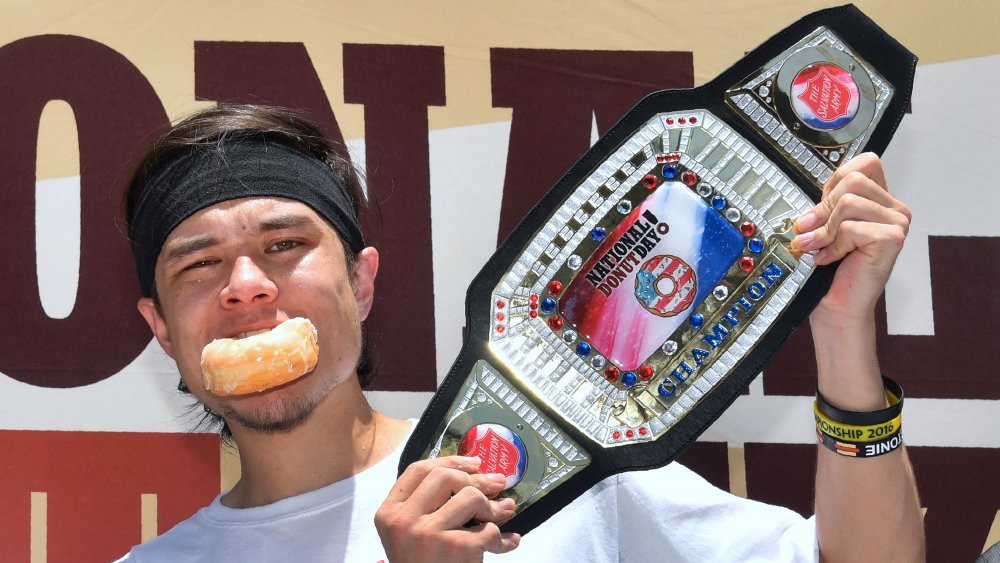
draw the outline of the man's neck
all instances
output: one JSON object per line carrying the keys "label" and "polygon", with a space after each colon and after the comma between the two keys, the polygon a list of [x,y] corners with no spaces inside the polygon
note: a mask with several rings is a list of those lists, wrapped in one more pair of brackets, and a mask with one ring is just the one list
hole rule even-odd
{"label": "man's neck", "polygon": [[371,408],[358,386],[345,385],[331,393],[304,423],[288,433],[266,433],[233,428],[239,449],[242,475],[239,482],[221,499],[224,505],[235,508],[260,506],[317,489],[352,476],[376,464],[392,452],[406,436],[409,430],[409,423],[380,414]]}

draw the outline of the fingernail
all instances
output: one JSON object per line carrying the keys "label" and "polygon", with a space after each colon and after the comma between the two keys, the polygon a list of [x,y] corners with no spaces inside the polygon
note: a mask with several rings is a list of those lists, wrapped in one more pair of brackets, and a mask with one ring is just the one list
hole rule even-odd
{"label": "fingernail", "polygon": [[508,497],[499,501],[499,507],[504,510],[509,511],[513,511],[516,507],[516,501],[512,498]]}
{"label": "fingernail", "polygon": [[519,534],[513,533],[506,533],[502,535],[501,543],[502,541],[502,552],[510,551],[517,548],[519,544],[521,538]]}
{"label": "fingernail", "polygon": [[812,230],[818,223],[819,219],[816,213],[810,211],[798,218],[795,223],[795,233],[803,233]]}
{"label": "fingernail", "polygon": [[805,251],[810,250],[809,246],[814,242],[815,236],[814,232],[807,232],[809,233],[799,234],[793,239],[792,244],[797,249]]}

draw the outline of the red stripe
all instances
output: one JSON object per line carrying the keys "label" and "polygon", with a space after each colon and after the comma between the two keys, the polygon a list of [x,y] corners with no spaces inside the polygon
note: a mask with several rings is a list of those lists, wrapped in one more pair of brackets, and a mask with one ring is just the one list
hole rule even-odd
{"label": "red stripe", "polygon": [[856,453],[861,450],[857,447],[852,445],[836,442],[836,448],[841,451],[848,451]]}

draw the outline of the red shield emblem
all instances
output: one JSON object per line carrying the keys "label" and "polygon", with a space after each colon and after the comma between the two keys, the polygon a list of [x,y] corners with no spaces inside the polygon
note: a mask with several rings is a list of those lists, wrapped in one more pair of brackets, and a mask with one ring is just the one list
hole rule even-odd
{"label": "red shield emblem", "polygon": [[[804,86],[798,94],[798,99],[811,110],[814,117],[820,121],[829,123],[848,116],[853,100],[852,94],[853,84],[846,84],[830,70],[829,65],[817,65],[812,74],[804,70],[796,79],[797,85]],[[836,74],[844,74],[849,81],[851,77],[842,71]]]}
{"label": "red shield emblem", "polygon": [[[484,473],[493,473],[502,474],[509,477],[518,473],[518,464],[520,457],[518,450],[514,444],[498,435],[492,428],[488,428],[485,433],[477,436],[470,433],[460,446],[460,455],[479,457],[483,462],[480,471]],[[472,440],[468,440],[471,436]]]}

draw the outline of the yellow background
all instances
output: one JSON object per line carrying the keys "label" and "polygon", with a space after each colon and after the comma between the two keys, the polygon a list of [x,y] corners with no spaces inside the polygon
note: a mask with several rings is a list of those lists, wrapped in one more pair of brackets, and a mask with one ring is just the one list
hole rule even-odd
{"label": "yellow background", "polygon": [[[86,7],[67,1],[6,3],[0,34],[0,45],[34,34],[73,34],[100,42],[127,57],[149,79],[172,119],[201,106],[194,99],[194,41],[284,41],[304,43],[347,139],[363,138],[363,107],[343,103],[342,43],[419,44],[445,46],[447,106],[428,108],[431,129],[510,120],[510,109],[491,107],[489,52],[490,47],[631,50],[678,50],[694,52],[695,84],[708,81],[781,28],[809,12],[840,3],[813,1],[728,1],[694,2],[677,0],[610,2],[593,0],[562,2],[511,1],[507,2],[301,2],[95,2]],[[940,2],[927,0],[858,1],[856,5],[921,58],[922,65],[1000,53],[997,25],[1000,20],[1000,5],[990,2],[950,2],[945,9]],[[51,143],[43,144],[38,167],[39,179],[78,175],[75,150]],[[45,112],[49,131],[72,131],[71,111]]]}

